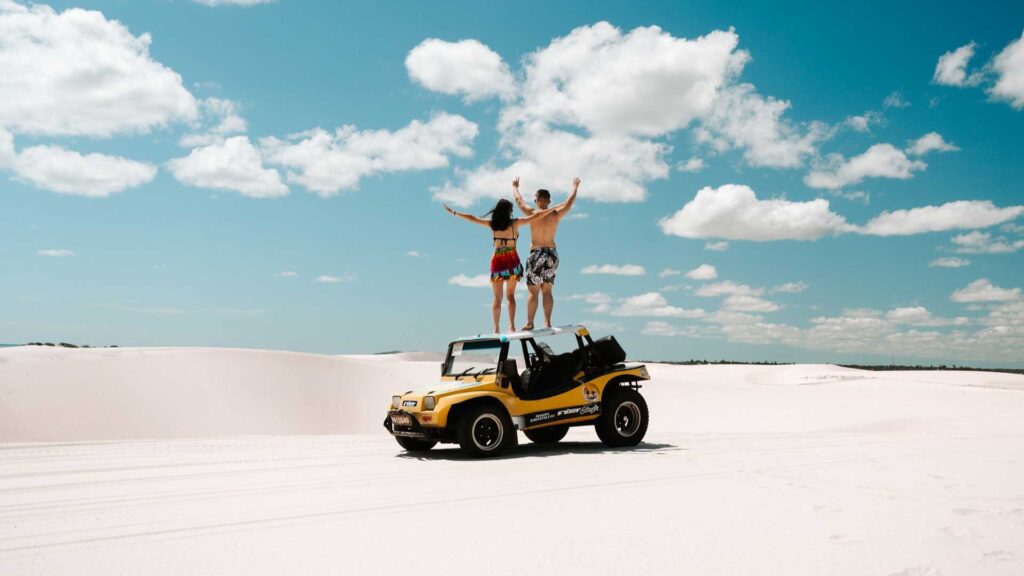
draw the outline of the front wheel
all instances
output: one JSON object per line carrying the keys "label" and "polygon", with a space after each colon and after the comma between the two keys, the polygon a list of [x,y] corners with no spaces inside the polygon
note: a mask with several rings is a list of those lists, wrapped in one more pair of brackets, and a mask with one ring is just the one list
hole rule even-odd
{"label": "front wheel", "polygon": [[516,432],[510,419],[504,410],[495,406],[485,405],[471,408],[458,419],[457,438],[461,448],[470,456],[476,458],[490,457],[498,455],[508,446],[516,442]]}
{"label": "front wheel", "polygon": [[635,390],[623,388],[605,397],[602,413],[595,426],[597,434],[602,442],[608,447],[624,447],[635,446],[641,442],[647,430],[649,415],[647,404],[642,396]]}
{"label": "front wheel", "polygon": [[414,452],[427,451],[434,447],[437,443],[436,441],[424,440],[400,436],[396,436],[395,439],[401,447],[407,451]]}
{"label": "front wheel", "polygon": [[556,443],[564,438],[568,431],[568,427],[564,426],[555,426],[532,430],[527,430],[524,433],[529,440],[534,443],[543,444]]}

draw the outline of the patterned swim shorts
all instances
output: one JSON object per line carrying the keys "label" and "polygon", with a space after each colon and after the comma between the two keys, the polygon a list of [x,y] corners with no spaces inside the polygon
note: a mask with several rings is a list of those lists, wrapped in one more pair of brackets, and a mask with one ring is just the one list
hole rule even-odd
{"label": "patterned swim shorts", "polygon": [[559,262],[558,254],[556,249],[552,247],[544,247],[531,250],[530,254],[527,261],[527,268],[526,273],[527,285],[553,284],[555,279]]}

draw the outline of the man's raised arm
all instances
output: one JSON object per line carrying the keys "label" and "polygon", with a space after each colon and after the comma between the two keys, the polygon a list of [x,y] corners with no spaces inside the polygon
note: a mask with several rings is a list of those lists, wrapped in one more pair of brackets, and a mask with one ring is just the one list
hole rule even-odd
{"label": "man's raised arm", "polygon": [[534,210],[523,199],[519,191],[519,177],[517,177],[512,181],[514,200],[515,198],[516,203],[523,213],[528,216],[533,214]]}
{"label": "man's raised arm", "polygon": [[569,211],[574,204],[581,181],[579,177],[575,177],[573,180],[573,186],[571,194],[566,201],[555,207],[558,215],[562,216]]}

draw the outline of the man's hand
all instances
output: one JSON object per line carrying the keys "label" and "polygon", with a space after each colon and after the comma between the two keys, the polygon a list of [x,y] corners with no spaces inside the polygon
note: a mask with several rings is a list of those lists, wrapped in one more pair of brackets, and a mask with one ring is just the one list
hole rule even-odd
{"label": "man's hand", "polygon": [[578,190],[578,188],[581,182],[581,180],[578,176],[573,179],[573,191],[574,191]]}
{"label": "man's hand", "polygon": [[519,186],[519,178],[518,176],[512,181],[512,185],[514,190],[518,190]]}

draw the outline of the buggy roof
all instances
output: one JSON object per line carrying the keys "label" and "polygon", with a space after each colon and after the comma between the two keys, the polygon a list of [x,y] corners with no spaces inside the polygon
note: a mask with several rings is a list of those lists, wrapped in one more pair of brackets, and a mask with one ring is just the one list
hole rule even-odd
{"label": "buggy roof", "polygon": [[561,334],[576,334],[582,336],[588,334],[586,328],[582,325],[566,325],[556,327],[506,333],[480,334],[473,336],[459,338],[453,341],[455,342],[478,341],[483,340],[498,340],[504,342],[519,340],[529,338],[551,336]]}

